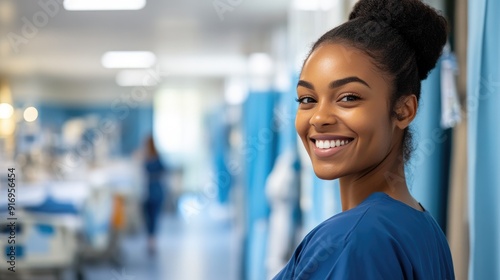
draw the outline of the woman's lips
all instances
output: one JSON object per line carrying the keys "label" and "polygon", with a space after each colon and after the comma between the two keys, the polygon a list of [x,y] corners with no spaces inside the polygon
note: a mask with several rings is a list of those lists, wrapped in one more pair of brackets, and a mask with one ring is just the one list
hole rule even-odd
{"label": "woman's lips", "polygon": [[[341,142],[344,141],[344,144],[339,146],[335,145],[335,147],[324,148],[320,148],[323,146],[323,147],[327,146],[331,146],[325,143],[327,140],[322,143],[316,141],[323,141],[321,140],[317,140],[311,139],[311,143],[315,156],[320,157],[318,158],[323,158],[332,156],[344,149],[350,145],[354,139],[350,138],[352,139],[339,141]],[[329,144],[333,141],[335,142],[337,141],[331,140]]]}

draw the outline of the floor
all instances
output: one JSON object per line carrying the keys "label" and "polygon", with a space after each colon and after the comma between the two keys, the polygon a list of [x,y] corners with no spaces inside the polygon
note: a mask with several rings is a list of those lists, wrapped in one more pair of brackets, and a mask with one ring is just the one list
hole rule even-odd
{"label": "floor", "polygon": [[240,247],[241,241],[234,226],[227,221],[218,221],[207,218],[198,219],[187,223],[180,218],[172,215],[165,215],[161,220],[158,243],[158,250],[155,256],[149,256],[146,249],[146,237],[144,233],[125,237],[121,241],[121,260],[123,265],[119,267],[108,264],[96,264],[86,265],[84,269],[85,280],[228,280],[239,280],[241,262]]}

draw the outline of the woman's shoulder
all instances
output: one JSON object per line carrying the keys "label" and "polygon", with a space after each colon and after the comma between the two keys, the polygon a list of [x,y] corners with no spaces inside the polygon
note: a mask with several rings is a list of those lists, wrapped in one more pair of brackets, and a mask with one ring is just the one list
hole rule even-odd
{"label": "woman's shoulder", "polygon": [[376,238],[391,238],[395,235],[399,235],[398,231],[406,231],[408,227],[414,228],[428,222],[428,213],[419,211],[391,198],[387,195],[382,193],[373,194],[355,208],[342,212],[330,218],[319,225],[309,233],[309,238],[316,238],[335,237],[335,239],[344,242],[350,240],[367,237],[365,235],[370,235]]}
{"label": "woman's shoulder", "polygon": [[[326,275],[332,275],[333,279],[368,279],[370,275],[383,275],[385,279],[402,279],[404,275],[412,275],[415,264],[420,264],[421,268],[435,267],[443,259],[450,260],[449,250],[439,245],[440,233],[434,230],[436,226],[428,212],[422,212],[414,209],[381,193],[372,195],[356,207],[338,214],[325,221],[312,230],[303,240],[294,253],[292,260],[283,275],[290,273],[298,278],[307,276],[311,279],[321,279]],[[435,275],[421,279],[438,279]],[[402,266],[387,265],[391,263],[398,263]],[[364,270],[357,269],[362,262]],[[422,267],[423,259],[426,263]]]}
{"label": "woman's shoulder", "polygon": [[[376,203],[363,203],[354,208],[340,213],[332,217],[315,227],[303,240],[296,250],[293,257],[295,275],[301,275],[310,269],[306,267],[314,262],[317,267],[318,271],[329,270],[343,260],[348,256],[362,256],[362,261],[370,258],[363,252],[369,248],[380,247],[376,250],[380,252],[387,250],[386,245],[389,239],[377,222],[372,219],[374,213],[378,212],[380,205]],[[374,239],[380,239],[380,242],[373,242]]]}

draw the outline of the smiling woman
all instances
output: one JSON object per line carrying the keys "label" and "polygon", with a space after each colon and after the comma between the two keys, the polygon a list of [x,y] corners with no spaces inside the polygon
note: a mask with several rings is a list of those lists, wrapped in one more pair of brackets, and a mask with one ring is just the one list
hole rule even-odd
{"label": "smiling woman", "polygon": [[[374,67],[365,67],[373,64],[370,57],[364,53],[353,48],[354,56],[348,60],[342,53],[343,47],[337,44],[326,44],[318,47],[310,56],[304,65],[297,89],[299,105],[296,121],[296,128],[311,158],[315,172],[322,179],[346,178],[350,174],[362,172],[379,163],[391,151],[396,160],[398,152],[398,139],[394,137],[397,131],[391,123],[388,103],[390,86],[383,75],[379,74]],[[343,146],[320,145],[323,142],[336,142],[344,140]],[[332,73],[326,75],[321,73]]]}
{"label": "smiling woman", "polygon": [[297,248],[290,261],[274,279],[454,279],[452,259],[445,236],[431,215],[410,195],[404,174],[405,161],[409,159],[412,151],[410,125],[417,113],[421,82],[434,67],[446,41],[446,20],[430,7],[417,0],[360,0],[353,9],[349,21],[327,32],[314,45],[303,66],[297,88],[297,101],[299,105],[296,117],[296,129],[312,162],[314,171],[319,178],[328,180],[339,179],[343,212],[327,220],[311,231]]}

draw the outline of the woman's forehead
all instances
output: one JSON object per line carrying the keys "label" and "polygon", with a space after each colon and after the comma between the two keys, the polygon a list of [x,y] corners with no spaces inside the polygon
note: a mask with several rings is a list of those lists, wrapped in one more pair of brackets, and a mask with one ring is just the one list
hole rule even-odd
{"label": "woman's forehead", "polygon": [[310,55],[305,62],[301,74],[301,79],[310,80],[318,80],[318,78],[324,77],[330,79],[337,79],[352,76],[354,76],[369,80],[383,79],[384,75],[373,62],[372,58],[357,48],[346,46],[342,44],[336,44],[331,43],[327,44],[323,44],[316,48]]}

